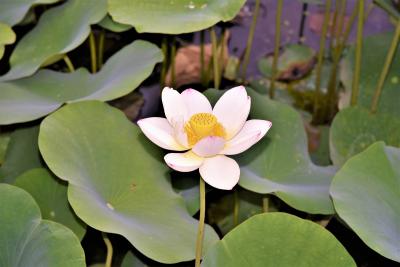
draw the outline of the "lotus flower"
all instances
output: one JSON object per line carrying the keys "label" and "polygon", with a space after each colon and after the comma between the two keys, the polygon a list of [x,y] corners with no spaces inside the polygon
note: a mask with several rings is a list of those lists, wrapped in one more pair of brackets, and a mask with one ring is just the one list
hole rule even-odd
{"label": "lotus flower", "polygon": [[250,120],[246,121],[250,111],[251,100],[243,86],[239,86],[231,89],[224,93],[213,108],[207,98],[199,92],[193,89],[188,89],[181,93],[167,87],[162,90],[162,101],[166,118],[154,117],[139,120],[138,125],[146,136],[155,144],[165,149],[175,151],[186,151],[179,153],[169,153],[164,158],[169,167],[180,172],[189,172],[198,169],[203,180],[210,185],[219,189],[230,190],[238,183],[240,175],[240,168],[235,160],[226,156],[238,154],[248,149],[262,138],[272,126],[271,122],[264,120]]}

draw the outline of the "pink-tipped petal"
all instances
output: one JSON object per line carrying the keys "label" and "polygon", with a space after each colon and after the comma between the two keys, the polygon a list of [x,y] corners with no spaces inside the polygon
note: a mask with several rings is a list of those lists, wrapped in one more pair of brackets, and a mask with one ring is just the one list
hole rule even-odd
{"label": "pink-tipped petal", "polygon": [[243,86],[239,86],[231,89],[226,92],[221,97],[216,104],[213,110],[213,114],[217,117],[218,121],[223,125],[226,131],[227,136],[225,137],[229,140],[239,132],[243,126],[249,114],[250,110],[251,102],[250,98],[247,94],[246,90]]}
{"label": "pink-tipped petal", "polygon": [[212,113],[212,108],[210,103],[206,97],[201,93],[196,90],[192,89],[185,89],[181,94],[182,97],[185,103],[188,110],[188,120],[193,115],[197,113]]}
{"label": "pink-tipped petal", "polygon": [[217,154],[223,149],[225,144],[225,140],[223,138],[216,136],[209,136],[202,139],[195,144],[193,148],[192,147],[193,152],[202,157],[209,157],[213,156]]}
{"label": "pink-tipped petal", "polygon": [[203,164],[199,167],[200,174],[204,181],[208,184],[216,188],[226,190],[230,190],[238,183],[240,175],[240,170],[239,166],[236,161],[230,158],[223,155],[217,155],[217,156],[205,159]]}
{"label": "pink-tipped petal", "polygon": [[260,140],[268,131],[271,128],[272,124],[270,121],[262,120],[248,120],[245,124],[239,133],[233,138],[227,142],[224,148],[221,152],[221,154],[229,155],[233,155],[241,153],[248,149]]}
{"label": "pink-tipped petal", "polygon": [[165,156],[164,159],[168,166],[177,171],[182,172],[188,172],[193,171],[197,169],[203,164],[204,160],[204,159],[196,155],[193,152],[189,151],[185,153],[170,153]]}
{"label": "pink-tipped petal", "polygon": [[188,113],[186,105],[180,93],[173,89],[168,87],[165,87],[162,92],[161,96],[164,109],[165,115],[167,119],[172,125],[174,118],[178,117],[182,117],[186,119]]}
{"label": "pink-tipped petal", "polygon": [[151,117],[153,118],[148,118],[137,121],[138,125],[147,138],[157,145],[165,149],[169,150],[178,151],[182,151],[187,149],[176,141],[174,137],[174,130],[167,120],[168,119],[156,117]]}

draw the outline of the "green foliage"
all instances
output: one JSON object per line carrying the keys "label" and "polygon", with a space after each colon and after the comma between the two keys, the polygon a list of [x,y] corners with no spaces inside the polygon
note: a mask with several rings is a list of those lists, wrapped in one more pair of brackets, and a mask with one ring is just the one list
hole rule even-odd
{"label": "green foliage", "polygon": [[0,60],[3,56],[5,47],[4,49],[4,47],[5,45],[14,43],[16,39],[16,35],[15,34],[9,25],[0,22]]}
{"label": "green foliage", "polygon": [[381,142],[376,142],[363,152],[353,157],[338,171],[333,180],[330,191],[333,199],[335,208],[339,215],[357,234],[367,245],[377,252],[390,259],[400,262],[400,168],[399,164],[400,160],[400,149],[388,146]]}
{"label": "green foliage", "polygon": [[86,232],[86,226],[73,212],[67,200],[67,185],[66,183],[51,175],[46,169],[41,168],[37,168],[28,171],[16,178],[15,185],[27,191],[33,197],[40,208],[43,219],[54,221],[63,224],[73,231],[81,240]]}
{"label": "green foliage", "polygon": [[6,152],[4,160],[0,168],[0,182],[14,183],[16,177],[17,177],[26,171],[33,168],[42,167],[42,165],[38,147],[38,139],[39,127],[33,126],[34,127],[22,128],[17,130],[13,132],[10,136],[10,140],[8,143]]}
{"label": "green foliage", "polygon": [[362,151],[372,144],[377,141],[385,141],[388,145],[400,147],[400,117],[380,113],[372,114],[367,109],[359,107],[350,107],[340,111],[335,117],[330,130],[330,153],[333,163],[338,166],[343,165],[348,159]]}
{"label": "green foliage", "polygon": [[11,68],[9,72],[0,78],[1,81],[13,80],[31,75],[46,61],[55,56],[69,52],[84,42],[90,32],[90,25],[98,22],[106,15],[106,0],[70,0],[60,6],[50,9],[43,14],[34,29],[32,30],[19,41],[11,56],[10,61]]}
{"label": "green foliage", "polygon": [[[393,32],[382,34],[366,37],[363,41],[362,60],[360,78],[360,91],[358,101],[358,105],[369,109],[371,106],[372,100],[385,60],[393,36]],[[387,113],[398,116],[400,115],[400,110],[398,102],[400,98],[400,74],[398,70],[400,69],[400,52],[398,51],[394,58],[385,82],[382,93],[380,97],[378,108],[378,113]],[[348,107],[350,100],[356,48],[352,46],[342,63],[341,80],[345,88],[345,93],[340,102],[340,108]]]}
{"label": "green foliage", "polygon": [[[187,212],[184,202],[172,189],[168,179],[167,167],[161,160],[161,151],[147,141],[136,126],[132,125],[121,112],[99,101],[88,101],[67,105],[46,118],[41,124],[39,139],[39,146],[43,157],[50,169],[59,177],[69,182],[68,189],[68,199],[76,214],[86,223],[92,227],[101,231],[122,234],[141,252],[151,258],[164,263],[171,263],[190,260],[194,258],[197,223]],[[216,233],[207,226],[205,238],[205,251],[218,240]]]}
{"label": "green foliage", "polygon": [[54,266],[65,267],[81,267],[85,266],[85,255],[78,239],[71,230],[57,223],[50,221],[42,220],[39,208],[32,197],[25,191],[14,186],[6,184],[0,184],[0,223],[1,227],[0,236],[0,260],[1,266],[37,266],[50,267]]}
{"label": "green foliage", "polygon": [[139,32],[148,32],[157,33],[176,34],[192,32],[208,28],[220,21],[228,21],[233,19],[245,2],[245,0],[170,0],[166,1],[152,0],[108,0],[110,14],[115,21],[120,23],[132,25]]}
{"label": "green foliage", "polygon": [[228,266],[232,267],[253,266],[285,266],[289,267],[294,266],[320,266],[333,267],[340,266],[347,267],[356,266],[354,261],[344,248],[333,235],[322,227],[312,222],[284,213],[269,213],[254,216],[246,221],[226,235],[225,237],[209,250],[204,259],[202,266],[207,267],[216,266]]}
{"label": "green foliage", "polygon": [[[153,71],[154,65],[162,60],[162,54],[160,49],[154,45],[144,41],[138,40],[120,50],[110,58],[99,72],[91,75],[87,70],[83,68],[71,73],[64,73],[47,70],[42,70],[30,77],[13,81],[0,83],[0,124],[6,124],[29,121],[39,118],[57,109],[65,102],[72,102],[95,99],[105,101],[114,99],[129,93],[137,87]],[[134,64],[139,61],[142,64]]]}

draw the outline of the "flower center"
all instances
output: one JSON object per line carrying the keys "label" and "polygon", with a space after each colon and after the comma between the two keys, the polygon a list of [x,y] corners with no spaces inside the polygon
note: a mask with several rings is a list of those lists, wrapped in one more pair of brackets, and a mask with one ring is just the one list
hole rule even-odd
{"label": "flower center", "polygon": [[186,124],[184,128],[188,138],[188,142],[190,146],[192,146],[205,137],[210,136],[218,136],[224,138],[226,134],[223,126],[218,122],[216,117],[212,114],[208,113],[198,113],[194,114]]}

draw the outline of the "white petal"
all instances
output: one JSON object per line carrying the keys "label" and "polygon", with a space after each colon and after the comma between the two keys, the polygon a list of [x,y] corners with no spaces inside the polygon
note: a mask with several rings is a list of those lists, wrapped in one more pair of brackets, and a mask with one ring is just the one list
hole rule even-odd
{"label": "white petal", "polygon": [[174,135],[179,144],[187,148],[189,148],[188,140],[186,132],[184,130],[184,121],[183,116],[179,116],[172,119],[171,127],[172,126],[174,130]]}
{"label": "white petal", "polygon": [[186,118],[187,116],[187,108],[185,103],[180,93],[175,90],[171,88],[167,87],[165,87],[162,92],[162,101],[164,109],[165,115],[169,122],[172,124],[175,117],[181,117]]}
{"label": "white petal", "polygon": [[206,183],[214,187],[219,189],[230,190],[238,183],[240,175],[240,169],[236,161],[223,155],[217,155],[217,156],[205,159],[203,165],[200,166],[199,170],[201,176]]}
{"label": "white petal", "polygon": [[202,157],[208,157],[213,156],[217,154],[223,149],[225,144],[225,140],[223,138],[216,136],[209,136],[204,138],[197,142],[193,148],[192,147],[193,152]]}
{"label": "white petal", "polygon": [[196,90],[192,89],[185,89],[181,94],[182,97],[186,105],[188,112],[188,120],[193,115],[197,113],[212,113],[212,108],[210,103],[206,97],[201,93]]}
{"label": "white petal", "polygon": [[151,117],[153,118],[148,118],[140,120],[137,123],[138,125],[146,136],[148,138],[154,143],[159,146],[165,149],[177,151],[182,151],[187,149],[177,142],[174,137],[174,130],[167,120],[168,119],[156,117]]}
{"label": "white petal", "polygon": [[239,86],[231,89],[224,93],[218,101],[215,106],[213,110],[213,114],[217,117],[218,121],[223,125],[226,131],[227,136],[226,136],[228,140],[237,134],[243,126],[250,112],[251,100],[243,86]]}
{"label": "white petal", "polygon": [[204,159],[196,155],[193,152],[189,151],[185,153],[170,153],[165,156],[164,159],[168,166],[177,171],[182,172],[188,172],[193,171],[199,168],[202,164],[204,160]]}
{"label": "white petal", "polygon": [[221,154],[229,155],[233,155],[241,153],[249,148],[259,141],[268,131],[271,128],[272,124],[270,121],[262,120],[248,120],[245,124],[239,133],[232,139],[227,142],[224,148],[221,152]]}

